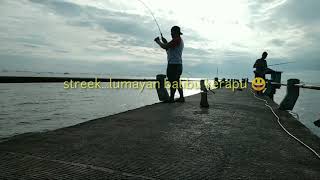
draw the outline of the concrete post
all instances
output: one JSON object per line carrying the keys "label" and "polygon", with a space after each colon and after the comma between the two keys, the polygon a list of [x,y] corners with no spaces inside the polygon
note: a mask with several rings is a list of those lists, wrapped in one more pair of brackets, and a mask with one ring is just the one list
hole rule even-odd
{"label": "concrete post", "polygon": [[297,100],[299,96],[299,92],[300,88],[294,85],[301,83],[299,79],[289,79],[287,82],[287,93],[284,99],[280,104],[279,110],[293,110],[294,107]]}
{"label": "concrete post", "polygon": [[207,92],[206,85],[205,87],[205,82],[206,81],[202,80],[201,79],[200,84],[201,91],[206,92]]}
{"label": "concrete post", "polygon": [[165,101],[169,99],[169,95],[166,88],[165,87],[165,81],[166,75],[162,74],[160,74],[156,76],[157,83],[158,81],[159,83],[159,87],[157,84],[156,88],[159,100],[161,101]]}
{"label": "concrete post", "polygon": [[[218,77],[214,78],[214,84],[219,84],[219,81]],[[218,85],[217,89],[218,88],[221,86]]]}
{"label": "concrete post", "polygon": [[281,82],[281,78],[282,72],[278,71],[273,71],[271,74],[271,81],[273,82],[280,83],[276,85],[275,83],[273,86],[274,88],[278,89],[282,86],[280,84]]}
{"label": "concrete post", "polygon": [[[273,71],[269,74],[271,74],[271,80],[266,80],[266,91],[263,93],[268,96],[273,100],[274,96],[275,92],[276,94],[276,89],[279,89],[281,86],[281,76],[282,72],[277,71]],[[273,83],[279,83],[277,84],[271,84]]]}
{"label": "concrete post", "polygon": [[205,81],[203,80],[200,81],[201,93],[201,97],[200,106],[204,108],[208,108],[209,106],[207,98],[207,90],[205,85]]}
{"label": "concrete post", "polygon": [[320,127],[320,119],[316,121],[314,123],[315,126]]}
{"label": "concrete post", "polygon": [[209,106],[207,98],[207,92],[201,92],[201,99],[200,106],[203,108],[208,108]]}
{"label": "concrete post", "polygon": [[267,80],[266,81],[266,91],[265,89],[264,94],[268,96],[269,98],[273,100],[274,98],[274,94],[276,93],[276,89],[273,84],[270,83],[273,81]]}
{"label": "concrete post", "polygon": [[220,84],[221,82],[221,87],[225,87],[226,83],[226,79],[224,78],[223,77],[221,81]]}

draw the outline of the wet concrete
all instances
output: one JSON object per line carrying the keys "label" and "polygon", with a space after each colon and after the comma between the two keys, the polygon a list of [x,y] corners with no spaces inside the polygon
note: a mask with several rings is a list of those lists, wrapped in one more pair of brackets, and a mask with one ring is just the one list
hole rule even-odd
{"label": "wet concrete", "polygon": [[[8,141],[0,143],[0,179],[11,179],[15,178],[26,179],[318,179],[320,175],[320,160],[307,149],[289,136],[281,129],[272,113],[247,90],[234,92],[223,89],[208,94],[210,107],[206,109],[200,109],[200,94],[186,98],[186,103],[163,104],[161,103],[94,120],[71,127],[43,133],[26,134],[14,137]],[[314,135],[288,113],[275,110],[279,115],[284,126],[293,134],[320,153],[320,139]],[[277,108],[276,103],[270,102],[273,107]]]}

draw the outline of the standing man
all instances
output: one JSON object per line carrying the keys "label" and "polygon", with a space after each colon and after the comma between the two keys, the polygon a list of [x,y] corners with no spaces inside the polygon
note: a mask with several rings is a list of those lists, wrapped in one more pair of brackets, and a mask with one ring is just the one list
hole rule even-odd
{"label": "standing man", "polygon": [[[162,38],[162,42],[161,42],[159,37],[155,38],[155,42],[162,48],[166,50],[167,54],[167,59],[168,63],[167,68],[167,76],[170,83],[171,84],[170,89],[170,97],[168,102],[171,103],[175,102],[174,99],[175,91],[176,93],[176,88],[178,88],[179,93],[180,97],[176,102],[186,102],[183,95],[183,91],[180,80],[180,75],[181,77],[183,67],[182,66],[182,54],[184,46],[184,45],[183,41],[181,37],[182,34],[179,26],[173,26],[171,29],[171,33],[172,39],[168,44],[167,40],[163,37]],[[177,87],[173,87],[173,86],[175,84],[179,86]]]}

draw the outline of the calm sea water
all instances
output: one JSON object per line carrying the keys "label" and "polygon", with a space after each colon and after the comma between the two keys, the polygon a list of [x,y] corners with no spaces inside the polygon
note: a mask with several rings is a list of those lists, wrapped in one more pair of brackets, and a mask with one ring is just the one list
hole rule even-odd
{"label": "calm sea water", "polygon": [[[67,90],[63,88],[63,83],[29,83],[27,84],[0,84],[0,139],[23,133],[53,130],[58,128],[70,126],[94,119],[133,109],[158,102],[157,94],[155,89],[146,89],[142,92],[135,89],[71,89]],[[200,92],[197,90],[189,90],[185,92],[186,96]]]}
{"label": "calm sea water", "polygon": [[[0,84],[0,140],[15,135],[30,132],[40,132],[74,125],[97,118],[102,117],[151,104],[158,102],[156,90],[152,89],[145,89],[142,93],[138,90],[132,89],[71,89],[67,90],[63,88],[63,83],[30,83],[26,84]],[[320,92],[312,90],[302,89],[297,103],[293,111],[299,114],[299,120],[315,134],[320,137],[320,128],[314,126],[313,122],[320,118],[319,104],[320,96]],[[276,103],[280,103],[284,96],[286,90],[285,87],[277,91],[275,98]],[[185,95],[191,95],[199,92],[199,90],[188,90]]]}

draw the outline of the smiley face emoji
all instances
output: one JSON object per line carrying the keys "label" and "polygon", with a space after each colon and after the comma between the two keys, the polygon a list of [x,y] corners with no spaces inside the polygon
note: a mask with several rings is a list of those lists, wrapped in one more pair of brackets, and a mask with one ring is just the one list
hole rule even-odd
{"label": "smiley face emoji", "polygon": [[255,78],[252,82],[252,88],[256,91],[263,91],[265,89],[266,85],[266,83],[264,79],[259,77]]}

